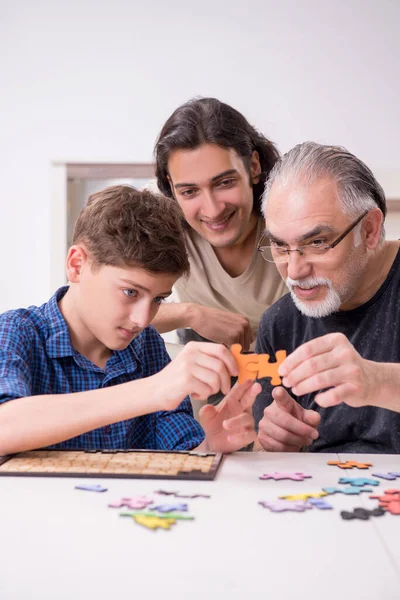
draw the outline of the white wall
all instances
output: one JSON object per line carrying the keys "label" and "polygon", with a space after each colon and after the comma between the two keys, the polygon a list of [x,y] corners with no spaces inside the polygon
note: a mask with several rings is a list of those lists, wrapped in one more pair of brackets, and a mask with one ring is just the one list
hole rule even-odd
{"label": "white wall", "polygon": [[175,107],[195,95],[214,95],[239,109],[284,151],[304,139],[343,144],[367,162],[375,172],[400,173],[399,112],[400,2],[385,0],[255,0],[251,2],[231,0],[106,1],[0,0],[0,167],[1,171],[0,310],[45,301],[50,294],[50,161],[151,161],[153,144],[160,127]]}

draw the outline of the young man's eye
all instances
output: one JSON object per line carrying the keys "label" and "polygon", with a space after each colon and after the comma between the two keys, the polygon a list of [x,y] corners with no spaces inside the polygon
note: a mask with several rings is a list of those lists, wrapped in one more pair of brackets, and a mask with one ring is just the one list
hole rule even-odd
{"label": "young man's eye", "polygon": [[235,183],[235,179],[231,178],[229,179],[225,179],[219,182],[218,185],[220,187],[228,187],[234,184]]}
{"label": "young man's eye", "polygon": [[189,190],[184,190],[180,192],[183,197],[188,198],[192,197],[194,195],[195,191],[194,189],[187,189]]}
{"label": "young man's eye", "polygon": [[127,297],[132,298],[136,296],[137,295],[137,291],[133,289],[124,289],[123,292]]}

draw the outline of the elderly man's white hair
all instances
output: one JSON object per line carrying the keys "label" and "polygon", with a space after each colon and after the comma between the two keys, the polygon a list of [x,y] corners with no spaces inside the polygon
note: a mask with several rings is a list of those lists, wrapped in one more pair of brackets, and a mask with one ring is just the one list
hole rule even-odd
{"label": "elderly man's white hair", "polygon": [[[273,185],[285,186],[289,183],[300,183],[308,186],[322,178],[330,178],[336,183],[340,202],[345,213],[354,219],[365,211],[379,207],[385,219],[386,213],[386,200],[384,192],[371,171],[364,163],[344,148],[337,146],[323,145],[308,141],[296,146],[283,156],[273,167],[267,180],[262,198],[262,212],[265,218],[267,204],[270,192]],[[381,239],[384,239],[384,229],[382,226]]]}

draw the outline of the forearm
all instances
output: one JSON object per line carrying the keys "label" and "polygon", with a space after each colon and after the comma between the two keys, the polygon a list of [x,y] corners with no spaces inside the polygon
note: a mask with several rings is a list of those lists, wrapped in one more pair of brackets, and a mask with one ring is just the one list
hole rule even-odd
{"label": "forearm", "polygon": [[394,363],[373,363],[376,371],[376,380],[375,393],[371,403],[374,406],[389,409],[400,413],[400,364]]}
{"label": "forearm", "polygon": [[154,376],[140,380],[129,382],[118,386],[68,394],[32,396],[8,401],[0,406],[0,455],[42,447],[61,442],[100,427],[160,410],[160,396]]}
{"label": "forearm", "polygon": [[156,328],[159,333],[165,333],[180,328],[192,327],[193,316],[196,309],[196,305],[189,303],[178,303],[166,302],[160,306],[156,316],[151,324]]}

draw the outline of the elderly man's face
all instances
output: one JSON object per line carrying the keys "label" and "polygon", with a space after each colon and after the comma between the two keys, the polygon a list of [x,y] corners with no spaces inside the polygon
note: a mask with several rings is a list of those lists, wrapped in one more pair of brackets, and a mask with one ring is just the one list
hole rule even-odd
{"label": "elderly man's face", "polygon": [[[291,253],[288,262],[277,266],[290,291],[294,303],[303,314],[313,317],[322,317],[342,309],[351,308],[363,275],[367,259],[364,245],[359,238],[357,232],[352,232],[332,250],[328,250],[323,256],[323,260],[313,260],[296,252]],[[337,194],[336,184],[331,179],[322,179],[309,186],[296,182],[281,186],[278,181],[272,186],[266,209],[266,228],[269,233],[269,239],[291,249],[317,242],[316,240],[329,244],[341,235],[351,223],[352,219],[344,213]]]}

